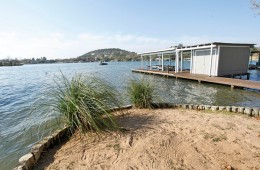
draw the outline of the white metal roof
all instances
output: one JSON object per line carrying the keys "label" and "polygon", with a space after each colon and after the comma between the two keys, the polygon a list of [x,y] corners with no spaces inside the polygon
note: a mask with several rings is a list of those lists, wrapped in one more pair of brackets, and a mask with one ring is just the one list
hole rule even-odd
{"label": "white metal roof", "polygon": [[176,51],[176,49],[174,46],[173,48],[169,48],[155,51],[152,51],[140,53],[137,55],[143,55],[141,56],[150,55],[154,55],[164,53],[172,53]]}
{"label": "white metal roof", "polygon": [[214,42],[210,43],[200,44],[196,45],[188,46],[179,47],[177,46],[165,49],[154,51],[139,53],[138,55],[146,56],[149,55],[153,55],[160,54],[165,53],[163,54],[171,53],[175,53],[177,51],[184,51],[188,50],[197,49],[210,48],[211,46],[215,47],[217,45],[221,45],[238,46],[245,46],[252,47],[256,44],[239,43],[231,43],[217,42]]}

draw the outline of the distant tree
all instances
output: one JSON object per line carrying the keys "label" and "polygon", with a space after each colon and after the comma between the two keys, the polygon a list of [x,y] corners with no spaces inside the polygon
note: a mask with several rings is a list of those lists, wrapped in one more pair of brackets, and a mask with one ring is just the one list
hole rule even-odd
{"label": "distant tree", "polygon": [[252,9],[254,9],[256,11],[256,15],[260,15],[260,0],[251,0]]}
{"label": "distant tree", "polygon": [[183,46],[183,44],[181,43],[176,47],[178,48],[182,48]]}
{"label": "distant tree", "polygon": [[252,51],[257,51],[259,50],[255,47],[249,49]]}

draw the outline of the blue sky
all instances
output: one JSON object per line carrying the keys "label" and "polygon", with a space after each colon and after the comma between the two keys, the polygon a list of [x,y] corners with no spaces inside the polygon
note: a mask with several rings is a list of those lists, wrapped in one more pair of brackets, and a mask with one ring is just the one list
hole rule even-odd
{"label": "blue sky", "polygon": [[121,48],[131,51],[140,52],[164,48],[181,43],[188,45],[217,41],[228,42],[257,43],[260,47],[260,14],[258,17],[251,8],[250,0],[152,0],[44,0],[0,0],[0,59],[7,58],[26,58],[46,56],[48,58],[65,58],[76,57],[89,51],[102,48]]}

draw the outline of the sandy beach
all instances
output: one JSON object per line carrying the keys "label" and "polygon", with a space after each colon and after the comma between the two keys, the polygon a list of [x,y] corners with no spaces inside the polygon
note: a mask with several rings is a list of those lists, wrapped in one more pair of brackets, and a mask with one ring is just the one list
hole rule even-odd
{"label": "sandy beach", "polygon": [[120,115],[118,120],[119,124],[122,128],[121,132],[111,132],[104,134],[97,135],[93,133],[89,133],[85,136],[76,133],[67,141],[45,152],[35,169],[114,169],[122,170],[127,169],[131,170],[144,169],[211,169],[237,169],[260,169],[260,120],[253,117],[249,117],[245,115],[222,112],[201,111],[177,109],[159,109],[155,110],[141,109],[131,109]]}

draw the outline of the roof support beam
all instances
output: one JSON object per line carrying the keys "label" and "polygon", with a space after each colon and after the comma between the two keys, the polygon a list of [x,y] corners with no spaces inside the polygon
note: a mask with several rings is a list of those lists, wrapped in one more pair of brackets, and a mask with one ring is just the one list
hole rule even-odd
{"label": "roof support beam", "polygon": [[149,56],[150,62],[150,70],[152,70],[152,59],[151,55]]}
{"label": "roof support beam", "polygon": [[178,73],[179,71],[179,52],[180,51],[176,50],[176,54],[175,65],[175,73]]}
{"label": "roof support beam", "polygon": [[180,70],[182,73],[183,69],[183,52],[181,50],[181,59]]}
{"label": "roof support beam", "polygon": [[211,45],[210,58],[210,65],[209,76],[211,76],[212,65],[213,51],[213,46]]}
{"label": "roof support beam", "polygon": [[143,56],[141,54],[141,69],[143,69]]}
{"label": "roof support beam", "polygon": [[164,53],[162,53],[162,71],[164,71]]}
{"label": "roof support beam", "polygon": [[191,50],[190,63],[190,72],[192,75],[193,63],[193,50]]}

